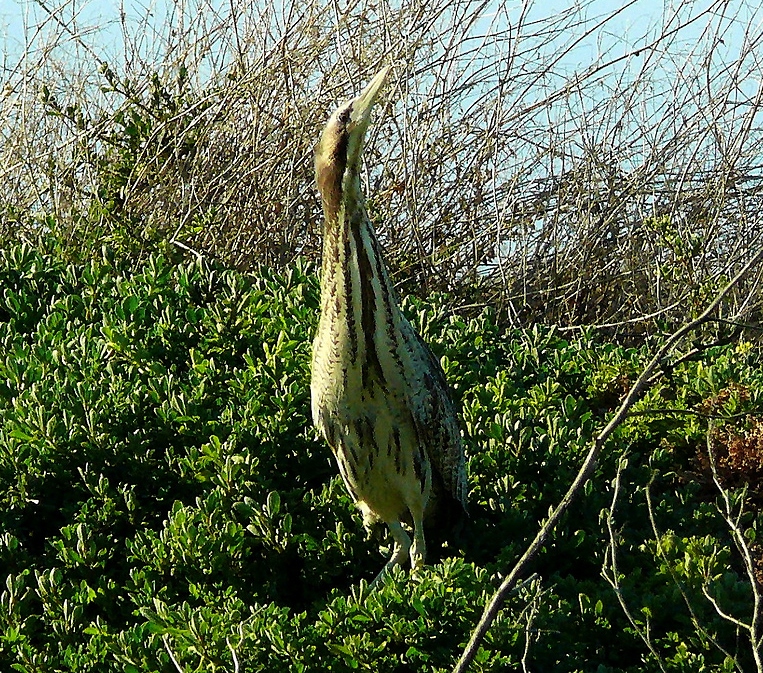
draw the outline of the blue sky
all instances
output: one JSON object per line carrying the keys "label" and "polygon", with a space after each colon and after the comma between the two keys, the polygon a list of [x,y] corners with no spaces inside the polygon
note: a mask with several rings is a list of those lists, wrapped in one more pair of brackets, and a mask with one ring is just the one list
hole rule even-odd
{"label": "blue sky", "polygon": [[[120,22],[122,9],[127,25],[136,26],[148,13],[154,26],[163,27],[179,6],[191,7],[199,4],[191,0],[40,0],[1,0],[0,5],[0,39],[7,64],[12,63],[23,54],[29,44],[39,46],[44,43],[44,29],[53,26],[51,11],[65,24],[72,27],[98,58],[112,62],[123,58]],[[585,38],[565,56],[567,66],[572,68],[583,67],[592,62],[603,52],[614,53],[641,45],[648,37],[671,13],[671,4],[660,0],[637,0],[625,9],[600,30]],[[527,19],[531,21],[559,14],[575,4],[572,0],[553,0],[549,2],[536,2],[531,6]],[[745,22],[756,22],[754,3],[733,2],[729,4],[741,13],[736,35],[732,32],[727,43],[733,43],[739,36]],[[589,20],[610,13],[615,5],[609,0],[595,0],[586,5],[585,14]],[[704,22],[700,22],[681,31],[680,40],[689,44],[699,36]],[[230,5],[230,0],[208,0],[202,4],[224,13]],[[503,5],[508,9],[509,20],[519,16],[521,3]],[[712,1],[687,3],[678,4],[691,5],[698,10]],[[488,5],[482,25],[490,25],[491,9]],[[72,49],[72,56],[77,57],[78,53],[71,45],[60,44],[59,50]],[[504,11],[496,22],[506,21],[506,15]]]}

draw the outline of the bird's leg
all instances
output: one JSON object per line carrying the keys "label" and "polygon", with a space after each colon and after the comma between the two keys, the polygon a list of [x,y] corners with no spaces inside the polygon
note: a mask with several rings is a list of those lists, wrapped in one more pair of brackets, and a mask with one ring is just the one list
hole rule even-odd
{"label": "bird's leg", "polygon": [[424,534],[423,517],[423,513],[413,513],[412,511],[414,524],[414,533],[413,542],[410,551],[411,567],[414,572],[424,565],[426,556],[426,544]]}
{"label": "bird's leg", "polygon": [[[413,524],[413,543],[410,552],[412,571],[415,573],[418,569],[424,565],[426,556],[426,546],[423,521],[424,519],[424,512],[432,492],[432,479],[431,464],[428,460],[420,461],[423,475],[421,496],[408,503],[409,512],[410,512]],[[415,457],[414,464],[416,464]]]}
{"label": "bird's leg", "polygon": [[384,567],[371,584],[369,588],[373,589],[381,583],[386,575],[396,566],[405,563],[409,557],[409,551],[411,547],[411,542],[410,538],[399,521],[395,521],[387,524],[394,541],[393,551],[392,555]]}

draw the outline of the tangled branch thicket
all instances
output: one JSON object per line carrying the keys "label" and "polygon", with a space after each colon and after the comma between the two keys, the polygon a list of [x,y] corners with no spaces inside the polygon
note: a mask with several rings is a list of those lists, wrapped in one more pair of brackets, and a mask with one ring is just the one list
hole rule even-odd
{"label": "tangled branch thicket", "polygon": [[[0,118],[0,234],[3,240],[36,237],[43,230],[84,250],[108,244],[136,257],[156,249],[213,256],[240,269],[285,265],[298,256],[318,260],[321,213],[312,182],[312,147],[328,112],[338,99],[349,97],[385,63],[395,66],[384,115],[378,114],[366,156],[369,205],[398,283],[405,291],[449,291],[460,306],[491,304],[510,322],[538,321],[571,325],[605,323],[624,336],[696,313],[758,246],[763,197],[760,112],[763,105],[761,10],[739,2],[678,3],[644,29],[626,26],[624,17],[638,2],[601,13],[593,0],[552,13],[539,4],[459,0],[404,3],[318,0],[276,4],[192,0],[173,4],[172,13],[152,12],[137,20],[124,13],[112,22],[92,26],[73,0],[57,0],[58,4],[43,2],[20,50],[5,53]],[[743,309],[754,320],[760,298],[754,273],[729,302],[728,316]]]}

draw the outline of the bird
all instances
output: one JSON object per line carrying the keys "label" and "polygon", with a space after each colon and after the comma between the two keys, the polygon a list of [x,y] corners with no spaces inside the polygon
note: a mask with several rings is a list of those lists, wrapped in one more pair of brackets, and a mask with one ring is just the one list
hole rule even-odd
{"label": "bird", "polygon": [[362,514],[364,526],[369,532],[379,523],[386,524],[393,541],[391,556],[371,585],[376,586],[394,567],[409,562],[413,571],[418,571],[426,559],[425,521],[446,521],[458,529],[468,517],[466,460],[457,414],[441,364],[401,310],[373,224],[368,217],[360,177],[362,154],[374,104],[390,70],[389,66],[381,70],[355,98],[340,105],[328,118],[315,149],[315,177],[324,213],[320,286],[320,314],[311,357],[311,411],[314,425],[331,448],[347,490]]}

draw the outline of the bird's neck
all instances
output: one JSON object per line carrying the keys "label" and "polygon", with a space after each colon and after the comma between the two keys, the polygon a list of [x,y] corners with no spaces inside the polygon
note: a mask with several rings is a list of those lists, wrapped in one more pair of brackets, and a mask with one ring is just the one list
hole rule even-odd
{"label": "bird's neck", "polygon": [[322,276],[325,280],[322,284],[322,309],[326,308],[325,304],[339,293],[346,300],[343,304],[360,308],[364,301],[372,302],[376,295],[389,295],[393,300],[394,292],[374,228],[367,215],[363,195],[359,188],[354,190],[346,190],[337,208],[330,210],[324,202],[325,219],[323,237]]}
{"label": "bird's neck", "polygon": [[[345,299],[350,299],[351,286],[358,291],[363,280],[372,276],[377,276],[383,292],[391,291],[391,286],[374,228],[367,215],[364,196],[357,174],[340,181],[340,196],[323,194],[324,216],[322,273],[325,280],[322,282],[323,294],[343,293]],[[329,297],[323,296],[323,304]]]}
{"label": "bird's neck", "polygon": [[351,195],[346,193],[335,213],[327,212],[324,228],[321,293],[321,331],[331,331],[336,339],[350,344],[349,360],[370,369],[379,369],[376,342],[387,337],[379,332],[399,322],[399,311],[395,294],[374,229],[367,215],[362,194],[359,189]]}

